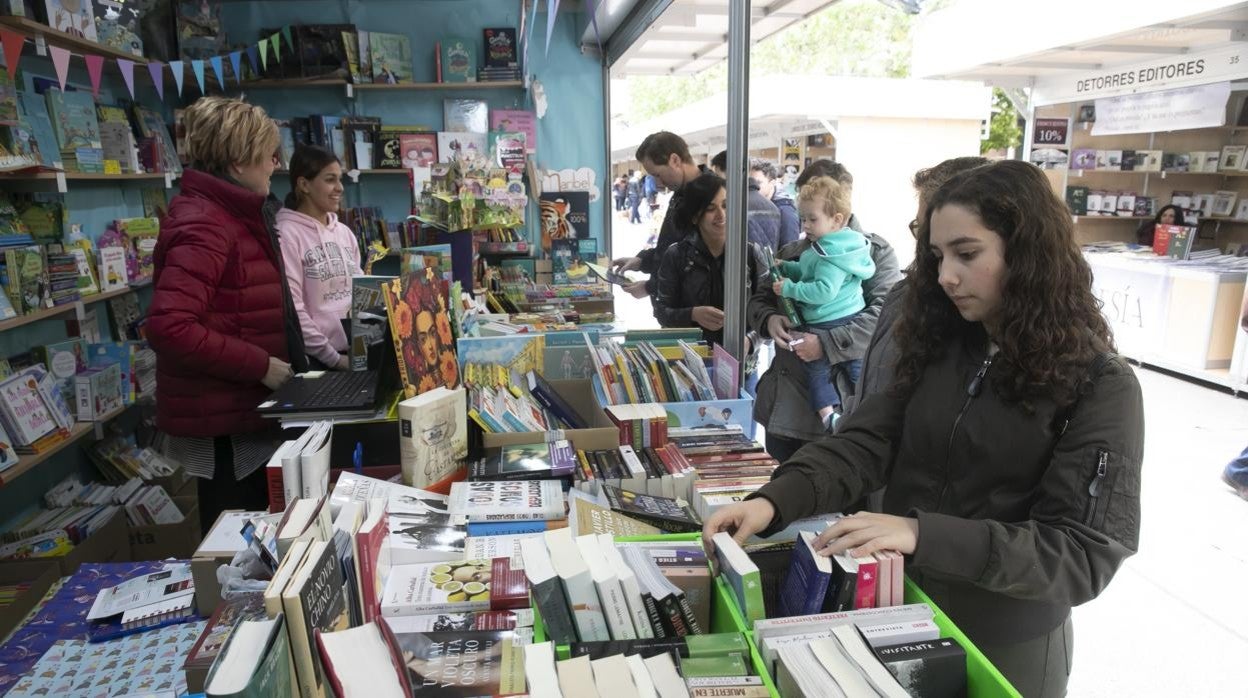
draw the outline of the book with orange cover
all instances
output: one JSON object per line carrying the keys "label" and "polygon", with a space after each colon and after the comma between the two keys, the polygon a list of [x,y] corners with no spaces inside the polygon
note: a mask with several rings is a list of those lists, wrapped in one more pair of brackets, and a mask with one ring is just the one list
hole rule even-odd
{"label": "book with orange cover", "polygon": [[432,269],[404,272],[397,280],[383,283],[382,289],[396,351],[405,398],[410,398],[441,386],[455,389],[460,383],[459,370],[448,310],[446,284]]}

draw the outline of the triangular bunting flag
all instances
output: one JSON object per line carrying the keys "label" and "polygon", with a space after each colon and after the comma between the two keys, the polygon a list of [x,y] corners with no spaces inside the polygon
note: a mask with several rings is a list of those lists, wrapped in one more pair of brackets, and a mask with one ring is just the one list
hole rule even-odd
{"label": "triangular bunting flag", "polygon": [[274,33],[270,38],[271,46],[275,57],[280,63],[281,57],[281,51],[280,32],[278,33]]}
{"label": "triangular bunting flag", "polygon": [[522,56],[521,65],[528,66],[528,57],[529,47],[532,42],[532,37],[535,32],[537,18],[538,2],[533,2],[532,12],[527,24],[529,28],[522,41]]}
{"label": "triangular bunting flag", "polygon": [[267,64],[268,38],[259,40],[258,44],[262,68],[267,71]]}
{"label": "triangular bunting flag", "polygon": [[162,103],[164,99],[164,63],[153,60],[148,65],[148,69]]}
{"label": "triangular bunting flag", "polygon": [[544,54],[548,57],[551,40],[553,35],[553,31],[559,8],[560,0],[547,0],[547,42]]}
{"label": "triangular bunting flag", "polygon": [[236,84],[241,84],[241,51],[233,51],[229,56],[233,73],[236,79]]}
{"label": "triangular bunting flag", "polygon": [[180,60],[176,61],[172,61],[169,63],[169,67],[174,79],[177,90],[178,96],[181,97],[183,89],[184,75],[184,62]]}
{"label": "triangular bunting flag", "polygon": [[70,54],[68,50],[54,46],[47,46],[52,59],[59,84],[61,89],[64,90],[66,84]]}
{"label": "triangular bunting flag", "polygon": [[196,78],[201,94],[205,94],[204,71],[204,64],[202,60],[191,60],[192,68]]}
{"label": "triangular bunting flag", "polygon": [[291,30],[291,26],[287,25],[282,28],[281,32],[285,41],[285,45],[293,51],[292,31]]}
{"label": "triangular bunting flag", "polygon": [[220,55],[210,57],[210,62],[213,69],[216,74],[220,88],[224,91],[225,87],[223,68],[223,61]]}
{"label": "triangular bunting flag", "polygon": [[258,50],[257,46],[252,45],[247,47],[246,52],[252,73],[258,77],[261,73],[261,69],[259,61]]}
{"label": "triangular bunting flag", "polygon": [[132,100],[135,96],[134,89],[134,78],[133,73],[135,62],[125,59],[116,59],[119,68],[131,98]]}
{"label": "triangular bunting flag", "polygon": [[25,40],[25,36],[16,32],[6,29],[0,28],[0,42],[3,46],[3,53],[8,73],[11,80],[16,80],[16,74],[22,51],[23,45]]}
{"label": "triangular bunting flag", "polygon": [[86,54],[83,56],[86,64],[94,98],[98,97],[101,81],[102,69],[104,62],[104,57],[96,55]]}

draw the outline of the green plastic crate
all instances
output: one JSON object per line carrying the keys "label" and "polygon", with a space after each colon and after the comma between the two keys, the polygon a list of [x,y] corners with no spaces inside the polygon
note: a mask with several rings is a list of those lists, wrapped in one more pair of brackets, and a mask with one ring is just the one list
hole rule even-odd
{"label": "green plastic crate", "polygon": [[[905,582],[905,603],[928,603],[934,610],[933,620],[942,632],[942,636],[956,639],[967,653],[968,698],[1022,698],[1019,694],[981,652],[926,594],[907,578]],[[738,607],[731,587],[720,577],[715,579],[715,590],[711,612],[711,632],[739,632],[745,635],[750,649],[750,659],[755,673],[761,677],[771,696],[780,698],[773,679],[768,673],[753,639],[753,634]],[[697,533],[617,538],[621,542],[676,541],[700,542],[701,536]],[[534,630],[535,642],[544,642],[546,638],[540,612],[534,607],[535,625]],[[556,655],[560,660],[570,658],[570,648],[566,645],[556,646]]]}

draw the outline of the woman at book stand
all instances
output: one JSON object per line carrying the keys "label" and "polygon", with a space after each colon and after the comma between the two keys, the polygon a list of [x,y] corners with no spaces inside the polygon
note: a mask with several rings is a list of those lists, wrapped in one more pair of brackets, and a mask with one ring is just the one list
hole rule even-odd
{"label": "woman at book stand", "polygon": [[919,228],[916,260],[910,269],[897,331],[897,385],[865,398],[832,437],[807,445],[777,470],[772,481],[740,503],[720,509],[705,522],[704,540],[724,530],[740,541],[781,530],[792,521],[820,512],[837,511],[885,485],[884,513],[861,512],[838,521],[814,540],[823,555],[894,550],[911,557],[907,570],[1024,696],[1064,696],[1074,644],[1069,608],[1097,597],[1138,543],[1140,468],[1143,455],[1143,410],[1140,386],[1126,361],[1113,353],[1112,337],[1091,291],[1091,274],[1075,242],[1072,219],[1037,167],[1005,160],[957,175],[935,193]]}
{"label": "woman at book stand", "polygon": [[148,316],[148,338],[158,357],[158,428],[167,435],[166,454],[198,478],[200,507],[205,530],[221,510],[232,508],[261,509],[267,501],[263,467],[279,443],[273,423],[260,417],[254,408],[295,373],[308,370],[302,336],[285,277],[274,219],[280,204],[270,192],[270,179],[277,166],[279,131],[263,109],[236,99],[205,96],[185,111],[185,129],[191,165],[182,175],[181,194],[173,199],[156,247],[154,293]]}

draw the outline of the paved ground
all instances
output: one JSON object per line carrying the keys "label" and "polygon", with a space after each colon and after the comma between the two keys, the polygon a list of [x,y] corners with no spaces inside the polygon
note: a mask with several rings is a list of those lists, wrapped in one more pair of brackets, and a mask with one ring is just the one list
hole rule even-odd
{"label": "paved ground", "polygon": [[[1147,428],[1142,500],[1143,518],[1139,553],[1127,561],[1101,598],[1075,610],[1076,653],[1069,695],[1076,698],[1118,698],[1132,696],[1248,697],[1248,687],[1242,677],[1243,662],[1248,659],[1248,603],[1242,602],[1248,582],[1248,502],[1237,498],[1219,479],[1224,464],[1248,445],[1248,401],[1150,370],[1136,369],[1145,397]],[[656,327],[648,303],[617,293],[617,315],[634,327]],[[616,257],[634,253],[644,242],[648,226],[616,225]]]}

